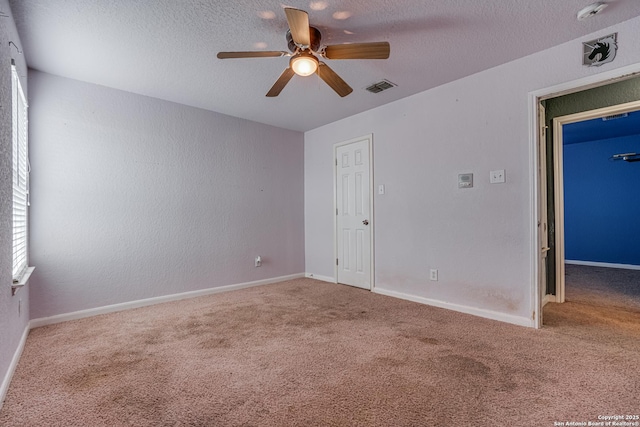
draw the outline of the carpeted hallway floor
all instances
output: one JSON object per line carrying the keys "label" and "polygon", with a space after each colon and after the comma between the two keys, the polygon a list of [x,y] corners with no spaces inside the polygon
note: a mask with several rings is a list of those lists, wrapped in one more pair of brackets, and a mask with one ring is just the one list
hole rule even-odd
{"label": "carpeted hallway floor", "polygon": [[629,310],[640,311],[640,270],[632,270],[575,265],[565,265],[566,297],[570,301],[584,304],[606,306]]}
{"label": "carpeted hallway floor", "polygon": [[548,305],[545,311],[546,327],[538,331],[370,293],[363,290],[306,279],[287,282],[153,306],[33,329],[0,414],[0,426],[509,426],[554,426],[554,422],[597,422],[600,415],[640,414],[640,311],[573,303]]}

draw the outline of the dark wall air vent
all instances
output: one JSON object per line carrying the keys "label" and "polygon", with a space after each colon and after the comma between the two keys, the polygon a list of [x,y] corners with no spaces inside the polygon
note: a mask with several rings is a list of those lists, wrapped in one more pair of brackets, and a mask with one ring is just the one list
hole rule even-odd
{"label": "dark wall air vent", "polygon": [[395,84],[390,82],[387,80],[383,80],[381,81],[373,84],[366,88],[367,91],[374,93],[378,93],[396,86]]}
{"label": "dark wall air vent", "polygon": [[623,118],[628,117],[628,113],[621,113],[623,114],[618,114],[602,117],[602,120],[605,121]]}

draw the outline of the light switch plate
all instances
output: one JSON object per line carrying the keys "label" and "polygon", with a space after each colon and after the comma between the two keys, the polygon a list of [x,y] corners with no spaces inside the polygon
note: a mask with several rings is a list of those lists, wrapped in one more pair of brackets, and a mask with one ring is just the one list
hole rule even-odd
{"label": "light switch plate", "polygon": [[382,184],[378,186],[378,194],[380,195],[384,195],[385,193],[385,186]]}
{"label": "light switch plate", "polygon": [[504,183],[505,181],[505,170],[495,170],[490,172],[490,183],[494,184],[497,183]]}

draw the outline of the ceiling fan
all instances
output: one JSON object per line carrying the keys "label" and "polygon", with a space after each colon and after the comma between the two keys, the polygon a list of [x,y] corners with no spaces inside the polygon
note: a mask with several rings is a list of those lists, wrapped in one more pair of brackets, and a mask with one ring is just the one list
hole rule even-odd
{"label": "ceiling fan", "polygon": [[335,59],[388,59],[390,52],[390,46],[388,42],[357,43],[321,46],[321,33],[317,28],[310,26],[307,12],[293,8],[284,8],[289,27],[286,36],[290,52],[282,51],[255,51],[233,52],[219,52],[216,56],[220,59],[249,58],[279,57],[286,56],[290,57],[289,67],[287,67],[266,95],[268,97],[277,97],[295,73],[301,76],[308,76],[315,73],[324,81],[339,95],[343,98],[354,90],[325,63],[318,58]]}

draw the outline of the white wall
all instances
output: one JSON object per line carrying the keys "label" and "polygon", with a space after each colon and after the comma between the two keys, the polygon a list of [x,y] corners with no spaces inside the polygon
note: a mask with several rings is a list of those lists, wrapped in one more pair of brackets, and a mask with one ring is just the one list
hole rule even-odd
{"label": "white wall", "polygon": [[[582,39],[573,41],[305,133],[305,238],[306,272],[321,276],[334,277],[333,144],[370,133],[374,135],[374,182],[386,186],[386,195],[374,195],[375,261],[375,284],[376,290],[521,324],[532,324],[533,243],[531,239],[534,207],[532,202],[533,176],[531,165],[529,93],[538,90],[616,68],[640,62],[640,17]],[[615,62],[599,68],[581,66],[581,42],[617,31],[620,48]],[[457,189],[457,174],[474,172],[474,189]],[[489,185],[489,170],[506,169],[507,183]],[[428,281],[428,271],[431,267],[439,270],[439,282]]]}
{"label": "white wall", "polygon": [[[39,318],[154,297],[248,282],[304,272],[303,185],[303,134],[177,104],[85,83],[30,70],[31,154],[31,257],[36,269],[31,281],[31,318]],[[254,268],[255,255],[263,256],[263,267]]]}
{"label": "white wall", "polygon": [[0,12],[9,17],[0,17],[0,205],[0,366],[0,407],[8,385],[9,373],[22,337],[27,328],[29,316],[29,301],[27,289],[22,289],[14,297],[11,290],[12,276],[12,125],[11,58],[15,59],[18,74],[22,76],[23,91],[27,92],[26,66],[24,58],[13,45],[9,46],[9,40],[22,49],[7,0],[0,0]]}

